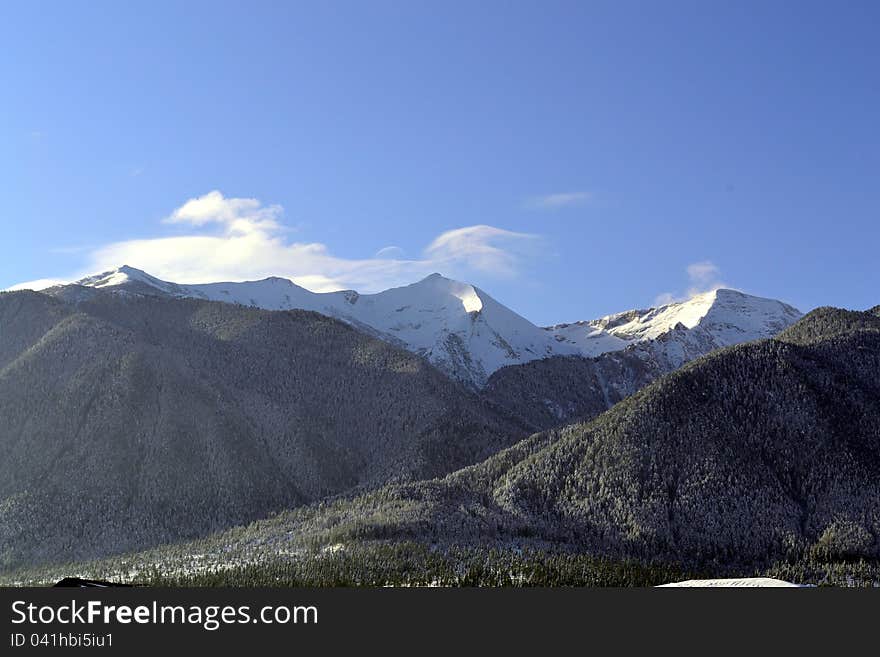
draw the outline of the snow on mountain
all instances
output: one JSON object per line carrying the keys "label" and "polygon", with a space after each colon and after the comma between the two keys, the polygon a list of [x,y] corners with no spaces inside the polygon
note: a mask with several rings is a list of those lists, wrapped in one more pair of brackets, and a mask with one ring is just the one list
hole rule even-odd
{"label": "snow on mountain", "polygon": [[491,373],[506,365],[517,364],[557,354],[575,355],[581,352],[575,347],[558,343],[554,336],[515,313],[478,288],[434,274],[416,283],[375,294],[359,294],[353,291],[313,293],[283,278],[270,278],[252,282],[181,285],[160,280],[128,266],[77,281],[80,286],[220,301],[274,310],[300,309],[314,311],[342,320],[379,337],[421,355],[454,378],[478,386],[484,385]]}
{"label": "snow on mountain", "polygon": [[[603,349],[599,353],[623,349],[630,345],[649,343],[655,352],[662,353],[673,369],[688,361],[719,348],[773,336],[799,319],[803,314],[793,307],[779,301],[752,296],[731,289],[719,289],[697,295],[688,300],[645,310],[632,310],[611,315],[595,320],[559,325],[546,329],[567,343],[577,345],[585,355],[596,355],[596,348]],[[611,340],[618,340],[617,347]]]}
{"label": "snow on mountain", "polygon": [[631,311],[588,322],[592,326],[603,329],[625,340],[655,339],[680,323],[690,330],[700,326],[710,331],[720,346],[727,346],[776,334],[802,315],[799,311],[781,302],[752,296],[731,289],[719,289],[694,296],[685,302],[670,304],[644,311]]}
{"label": "snow on mountain", "polygon": [[[484,384],[491,373],[504,366],[554,355],[557,349],[553,337],[495,300],[479,288],[434,274],[416,283],[371,295],[361,295],[348,311],[352,318],[407,346],[456,378],[479,385]],[[567,349],[566,353],[575,353],[575,349]]]}
{"label": "snow on mountain", "polygon": [[802,316],[796,309],[777,301],[750,296],[730,289],[701,294],[687,301],[645,310],[633,310],[593,320],[544,328],[536,326],[474,286],[433,274],[419,282],[373,294],[359,294],[351,290],[316,294],[284,278],[273,277],[258,281],[182,285],[164,281],[128,266],[77,281],[81,287],[221,301],[272,310],[311,310],[339,319],[367,332],[421,355],[451,376],[479,388],[499,368],[557,355],[591,357],[628,348],[638,349],[646,358],[656,361],[665,370],[674,369],[687,361],[724,346],[775,335]]}

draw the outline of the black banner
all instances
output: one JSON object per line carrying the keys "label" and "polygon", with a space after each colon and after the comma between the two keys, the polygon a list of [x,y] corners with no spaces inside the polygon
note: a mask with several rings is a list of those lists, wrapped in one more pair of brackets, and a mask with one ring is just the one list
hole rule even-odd
{"label": "black banner", "polygon": [[126,654],[141,650],[216,649],[244,651],[256,647],[275,646],[333,654],[337,651],[369,647],[414,653],[424,649],[469,652],[475,649],[542,651],[579,645],[579,652],[588,654],[592,649],[709,651],[733,645],[783,649],[827,647],[835,653],[873,636],[880,600],[880,590],[782,589],[777,590],[543,589],[2,589],[2,654],[14,655],[47,650],[89,649]]}

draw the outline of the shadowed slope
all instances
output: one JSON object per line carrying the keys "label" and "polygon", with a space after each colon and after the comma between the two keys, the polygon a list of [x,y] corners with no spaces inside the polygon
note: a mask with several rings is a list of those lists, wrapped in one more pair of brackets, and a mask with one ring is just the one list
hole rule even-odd
{"label": "shadowed slope", "polygon": [[98,292],[78,304],[65,304],[40,294],[16,293],[0,295],[0,488],[0,562],[4,565],[87,558],[198,536],[345,490],[399,478],[435,476],[484,458],[523,435],[523,429],[497,416],[418,357],[364,335],[335,320],[306,311],[268,312],[226,304]]}

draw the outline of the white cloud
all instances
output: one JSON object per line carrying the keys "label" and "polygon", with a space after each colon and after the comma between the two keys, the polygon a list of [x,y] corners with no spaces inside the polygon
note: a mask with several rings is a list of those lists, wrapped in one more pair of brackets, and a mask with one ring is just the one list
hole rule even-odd
{"label": "white cloud", "polygon": [[484,272],[509,277],[514,275],[523,257],[532,249],[539,238],[535,235],[514,232],[486,225],[477,225],[447,231],[436,238],[427,248],[425,253],[429,261],[436,263],[439,267],[447,266],[454,267],[457,262],[466,261],[471,267]]}
{"label": "white cloud", "polygon": [[526,205],[529,209],[538,210],[553,210],[582,205],[593,199],[592,193],[581,191],[573,192],[556,193],[532,198],[527,201]]}
{"label": "white cloud", "polygon": [[63,284],[69,282],[64,280],[51,278],[44,279],[39,279],[14,285],[6,290],[7,291],[29,290],[38,291],[57,285]]}
{"label": "white cloud", "polygon": [[691,282],[692,287],[705,289],[710,288],[717,281],[720,274],[720,268],[711,261],[706,260],[694,263],[687,266],[686,270]]}
{"label": "white cloud", "polygon": [[214,190],[200,197],[190,199],[163,221],[169,224],[186,224],[198,227],[211,223],[221,224],[229,234],[239,233],[246,234],[261,231],[271,231],[280,229],[279,221],[284,209],[279,205],[275,205],[264,207],[259,200],[252,198],[225,198],[220,191]]}
{"label": "white cloud", "polygon": [[375,255],[376,258],[383,258],[400,259],[404,257],[405,253],[403,249],[394,245],[390,245],[380,249]]}
{"label": "white cloud", "polygon": [[442,233],[429,244],[420,257],[407,259],[398,247],[386,247],[372,257],[353,259],[336,257],[325,244],[290,241],[290,230],[282,223],[283,209],[280,205],[264,206],[259,200],[250,198],[226,198],[218,190],[187,201],[168,216],[162,223],[186,230],[184,234],[111,243],[91,250],[86,254],[86,264],[79,273],[67,279],[74,280],[86,275],[113,269],[126,264],[166,280],[182,283],[253,280],[271,276],[286,277],[315,292],[348,289],[371,292],[413,282],[435,271],[457,278],[466,278],[476,273],[496,277],[513,277],[524,260],[536,256],[537,236],[482,225],[459,228]]}
{"label": "white cloud", "polygon": [[675,302],[678,300],[674,294],[670,292],[665,292],[656,296],[653,303],[653,307],[658,307],[670,304]]}
{"label": "white cloud", "polygon": [[690,263],[685,269],[690,283],[686,293],[682,295],[678,295],[671,292],[663,292],[655,298],[654,305],[658,306],[686,300],[696,295],[722,288],[730,288],[731,286],[721,281],[721,270],[716,264],[708,260]]}

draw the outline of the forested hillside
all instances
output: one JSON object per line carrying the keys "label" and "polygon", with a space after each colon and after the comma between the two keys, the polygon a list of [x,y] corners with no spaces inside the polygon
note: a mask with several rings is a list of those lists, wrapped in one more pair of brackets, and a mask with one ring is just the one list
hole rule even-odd
{"label": "forested hillside", "polygon": [[[678,323],[655,338],[634,343],[624,349],[589,358],[575,356],[546,358],[524,364],[504,367],[493,374],[483,392],[490,402],[529,423],[537,430],[545,430],[592,419],[660,377],[676,370],[697,357],[711,353],[719,348],[711,329],[700,324],[691,330]],[[714,330],[722,333],[728,326],[722,322],[715,322]],[[772,322],[772,327],[785,326],[790,317],[784,321]],[[624,314],[621,321],[629,318],[630,314]],[[737,296],[726,293],[725,298]],[[767,332],[768,337],[776,334]]]}
{"label": "forested hillside", "polygon": [[353,488],[373,486],[398,478],[432,477],[484,458],[527,434],[524,428],[499,416],[415,355],[371,338],[335,320],[305,311],[269,312],[228,304],[92,291],[75,303],[29,292],[0,294],[0,533],[0,567],[65,559],[84,559],[196,537]]}
{"label": "forested hillside", "polygon": [[777,338],[783,341],[798,344],[807,344],[832,338],[839,335],[846,335],[854,331],[867,330],[880,331],[880,305],[866,312],[846,310],[830,307],[822,307],[813,311],[802,321],[781,332]]}
{"label": "forested hillside", "polygon": [[249,564],[301,558],[321,563],[322,555],[373,543],[416,542],[445,554],[462,546],[559,551],[644,563],[676,563],[699,572],[744,574],[773,567],[789,573],[832,563],[836,573],[880,573],[880,383],[880,334],[873,314],[823,310],[807,316],[784,337],[733,347],[699,360],[659,380],[590,422],[537,434],[482,462],[440,479],[387,486],[359,497],[326,502],[218,535],[196,545],[173,547],[96,568],[111,572],[122,564],[154,564],[163,572],[192,572],[193,554],[200,554],[200,564]]}
{"label": "forested hillside", "polygon": [[677,368],[667,361],[651,357],[659,350],[653,345],[640,345],[590,358],[575,356],[566,357],[558,356],[502,368],[491,376],[482,395],[491,403],[526,422],[537,431],[592,419],[662,375]]}

